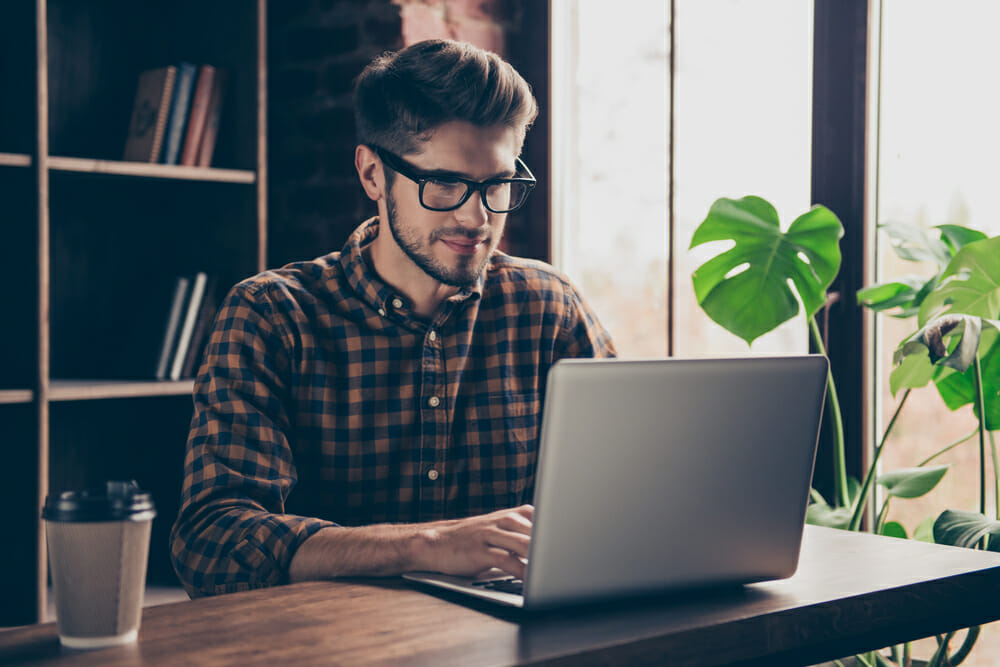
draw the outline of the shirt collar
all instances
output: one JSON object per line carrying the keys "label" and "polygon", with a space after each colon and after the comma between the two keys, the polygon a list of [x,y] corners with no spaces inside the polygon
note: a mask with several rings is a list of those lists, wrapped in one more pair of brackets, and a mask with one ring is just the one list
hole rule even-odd
{"label": "shirt collar", "polygon": [[[408,299],[383,281],[370,265],[365,256],[365,248],[378,236],[379,220],[377,216],[364,222],[351,234],[340,255],[339,262],[347,281],[353,292],[383,317],[391,313],[408,312]],[[481,299],[485,283],[485,272],[472,287],[462,289],[446,301],[456,304]],[[487,273],[492,267],[492,259],[487,266]]]}

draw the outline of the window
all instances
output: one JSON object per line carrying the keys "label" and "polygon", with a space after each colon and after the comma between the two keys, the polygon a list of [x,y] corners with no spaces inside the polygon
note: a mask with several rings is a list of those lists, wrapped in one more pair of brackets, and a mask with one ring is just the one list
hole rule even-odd
{"label": "window", "polygon": [[[627,13],[613,3],[554,2],[553,7],[553,127],[555,198],[553,261],[579,285],[613,335],[622,356],[717,356],[748,353],[744,342],[711,322],[697,306],[689,275],[709,254],[688,252],[691,235],[717,197],[759,194],[776,205],[784,227],[809,207],[812,70],[812,7],[798,0],[675,0],[673,4],[675,49],[674,98],[670,105],[670,4],[657,0],[630,3]],[[752,353],[804,353],[808,342],[805,321],[802,316],[755,342]],[[670,164],[669,127],[673,122],[673,170]],[[674,210],[668,208],[672,186]]]}

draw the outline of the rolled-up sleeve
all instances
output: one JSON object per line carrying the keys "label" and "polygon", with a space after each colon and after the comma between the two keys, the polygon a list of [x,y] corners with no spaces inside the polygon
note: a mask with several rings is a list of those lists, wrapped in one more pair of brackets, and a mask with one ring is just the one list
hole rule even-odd
{"label": "rolled-up sleeve", "polygon": [[224,301],[216,318],[195,384],[193,417],[186,450],[180,511],[171,533],[171,554],[175,570],[191,597],[233,592],[284,583],[293,556],[300,544],[323,527],[337,525],[320,519],[285,514],[284,505],[298,477],[288,440],[289,426],[287,399],[291,337],[283,324],[283,312],[267,283],[243,284],[235,286]]}

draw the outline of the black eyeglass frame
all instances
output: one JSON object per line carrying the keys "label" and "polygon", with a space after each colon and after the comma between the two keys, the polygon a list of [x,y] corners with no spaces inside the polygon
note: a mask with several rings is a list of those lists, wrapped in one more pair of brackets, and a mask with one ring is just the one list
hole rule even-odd
{"label": "black eyeglass frame", "polygon": [[[399,174],[419,185],[419,203],[426,209],[437,212],[445,212],[458,209],[467,202],[473,192],[478,192],[485,208],[492,213],[509,213],[520,209],[526,202],[537,181],[528,167],[519,157],[515,159],[516,173],[525,173],[527,177],[495,178],[479,182],[463,178],[452,174],[444,175],[431,174],[418,169],[399,156],[379,146],[370,145],[370,147],[386,165]],[[424,187],[431,180],[460,182],[466,186],[466,192],[455,205],[443,208],[429,206],[424,201]],[[527,186],[527,192],[517,206],[503,210],[496,210],[488,204],[486,190],[490,187],[505,183],[520,183]]]}

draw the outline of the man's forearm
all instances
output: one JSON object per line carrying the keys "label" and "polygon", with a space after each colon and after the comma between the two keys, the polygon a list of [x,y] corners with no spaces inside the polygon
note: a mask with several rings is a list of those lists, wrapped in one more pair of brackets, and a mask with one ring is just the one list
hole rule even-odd
{"label": "man's forearm", "polygon": [[291,582],[354,576],[391,576],[415,569],[414,562],[415,543],[418,539],[419,528],[414,525],[381,524],[361,527],[328,527],[321,530],[301,544],[296,551],[289,568],[289,578]]}
{"label": "man's forearm", "polygon": [[326,527],[305,540],[297,549],[289,568],[289,578],[291,582],[353,576],[394,576],[408,571],[427,570],[458,575],[473,575],[495,567],[522,578],[530,540],[532,507],[525,505],[520,507],[462,519],[416,524],[383,524],[359,527]]}

